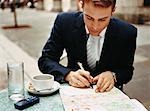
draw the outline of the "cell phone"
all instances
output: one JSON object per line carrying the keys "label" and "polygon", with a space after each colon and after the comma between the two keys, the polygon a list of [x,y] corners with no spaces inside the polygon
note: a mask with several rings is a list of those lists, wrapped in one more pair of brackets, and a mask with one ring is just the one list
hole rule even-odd
{"label": "cell phone", "polygon": [[15,103],[14,104],[15,108],[21,110],[22,110],[29,107],[35,105],[33,104],[39,103],[39,97],[35,96],[31,96],[31,97],[21,100]]}

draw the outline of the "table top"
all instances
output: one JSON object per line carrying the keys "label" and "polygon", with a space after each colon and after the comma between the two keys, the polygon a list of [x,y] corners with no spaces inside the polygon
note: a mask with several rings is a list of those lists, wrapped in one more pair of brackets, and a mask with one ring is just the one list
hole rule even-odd
{"label": "table top", "polygon": [[[24,111],[64,111],[63,105],[59,94],[59,91],[56,91],[56,92],[47,96],[40,97],[40,102],[30,107],[23,110]],[[1,106],[0,110],[3,111],[17,111],[19,110],[15,109],[13,101],[8,98],[8,94],[7,89],[3,89],[5,90],[0,91],[0,108]],[[30,95],[29,94],[25,89],[25,98],[32,96]]]}

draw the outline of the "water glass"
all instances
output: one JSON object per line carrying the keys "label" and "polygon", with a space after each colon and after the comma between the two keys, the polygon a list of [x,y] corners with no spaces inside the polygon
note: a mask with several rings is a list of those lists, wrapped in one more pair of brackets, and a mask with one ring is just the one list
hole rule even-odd
{"label": "water glass", "polygon": [[8,95],[11,100],[18,101],[24,98],[24,66],[23,62],[10,62],[8,63],[7,64],[8,81]]}

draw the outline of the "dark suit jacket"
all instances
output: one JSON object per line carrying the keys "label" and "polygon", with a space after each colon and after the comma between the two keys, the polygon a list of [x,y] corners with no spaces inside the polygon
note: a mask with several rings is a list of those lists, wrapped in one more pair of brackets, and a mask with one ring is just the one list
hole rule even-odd
{"label": "dark suit jacket", "polygon": [[[115,85],[117,86],[125,84],[132,79],[133,71],[134,69],[133,64],[135,51],[136,47],[136,43],[137,29],[133,26],[128,23],[122,21],[114,18],[111,18],[111,19],[105,34],[105,38],[102,50],[100,59],[97,63],[96,69],[91,71],[87,64],[86,46],[87,40],[85,25],[83,19],[83,14],[80,12],[75,12],[73,13],[62,13],[58,15],[55,21],[50,37],[47,42],[43,49],[42,54],[42,55],[39,59],[38,64],[41,71],[41,72],[46,73],[53,74],[56,80],[60,82],[62,82],[63,81],[65,76],[72,70],[76,70],[80,69],[76,62],[81,62],[86,70],[90,71],[93,77],[102,72],[107,71],[111,71],[116,73],[117,78],[117,82]],[[69,66],[65,67],[59,64],[60,56],[61,56],[64,49],[65,48],[66,49],[68,60],[68,65]]]}

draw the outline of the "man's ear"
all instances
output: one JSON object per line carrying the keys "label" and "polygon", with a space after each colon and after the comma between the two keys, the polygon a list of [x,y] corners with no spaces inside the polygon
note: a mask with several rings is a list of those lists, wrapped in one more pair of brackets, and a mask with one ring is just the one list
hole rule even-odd
{"label": "man's ear", "polygon": [[79,2],[79,7],[80,9],[78,10],[83,11],[84,4],[85,3],[81,0]]}
{"label": "man's ear", "polygon": [[79,2],[79,3],[81,7],[82,9],[84,5],[84,2],[81,0]]}
{"label": "man's ear", "polygon": [[112,15],[113,15],[116,9],[116,8],[115,6],[112,10]]}

